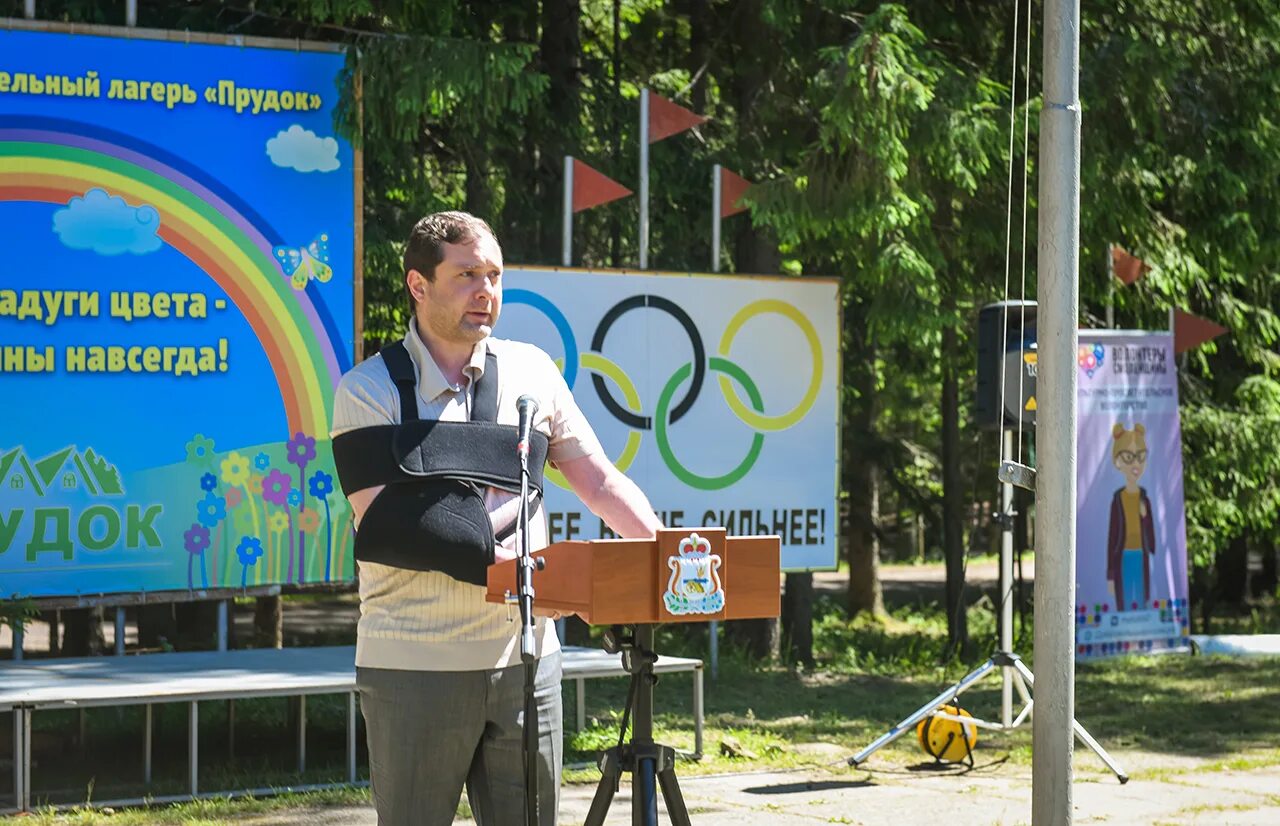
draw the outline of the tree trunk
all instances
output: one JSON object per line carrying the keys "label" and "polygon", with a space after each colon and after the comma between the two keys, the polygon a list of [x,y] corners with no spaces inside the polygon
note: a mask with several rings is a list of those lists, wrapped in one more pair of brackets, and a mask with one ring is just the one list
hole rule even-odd
{"label": "tree trunk", "polygon": [[744,651],[755,660],[772,663],[779,659],[781,644],[778,619],[754,619],[725,621],[723,625],[726,647],[731,645]]}
{"label": "tree trunk", "polygon": [[811,572],[787,573],[782,598],[782,636],[787,660],[810,667],[814,664],[813,643],[813,576]]}
{"label": "tree trunk", "polygon": [[[494,226],[499,233],[506,260],[535,263],[539,234],[539,216],[549,207],[536,200],[539,153],[533,134],[539,130],[532,122],[520,138],[511,141],[499,140],[493,145],[492,163],[504,189],[500,227]],[[537,5],[511,6],[503,21],[503,39],[509,42],[529,43],[537,39],[538,27]]]}
{"label": "tree trunk", "polygon": [[878,570],[880,552],[878,531],[879,513],[879,478],[871,448],[875,444],[877,423],[876,350],[865,329],[865,318],[857,301],[851,301],[846,310],[847,327],[846,346],[858,354],[845,356],[846,380],[854,392],[846,394],[845,417],[846,426],[842,441],[847,447],[843,465],[843,487],[849,503],[848,562],[850,572],[846,607],[851,618],[865,611],[874,616],[882,616],[885,612]]}
{"label": "tree trunk", "polygon": [[494,221],[491,192],[488,179],[488,164],[484,155],[486,148],[481,144],[462,148],[462,153],[464,157],[466,210],[471,213],[487,221]]}
{"label": "tree trunk", "polygon": [[177,634],[176,647],[180,650],[210,650],[216,648],[217,632],[217,601],[200,600],[175,604],[174,611],[177,624]]}
{"label": "tree trunk", "polygon": [[274,648],[278,649],[283,647],[283,616],[281,598],[277,596],[258,597],[255,601],[254,632],[254,646],[260,648]]}
{"label": "tree trunk", "polygon": [[1277,590],[1280,585],[1280,577],[1278,577],[1278,551],[1276,543],[1272,540],[1264,540],[1259,545],[1261,556],[1261,572],[1255,579],[1255,594],[1259,596],[1267,596],[1274,597],[1278,596]]}
{"label": "tree trunk", "polygon": [[[964,493],[961,480],[960,452],[959,392],[956,366],[959,360],[957,335],[953,326],[947,324],[942,331],[942,366],[943,376],[941,402],[942,428],[943,520],[943,540],[946,571],[945,607],[948,623],[948,652],[953,655],[965,652],[969,645],[964,599],[965,544],[964,539]],[[954,306],[943,308],[950,314],[954,313]]]}
{"label": "tree trunk", "polygon": [[693,112],[704,114],[707,106],[710,48],[715,32],[710,0],[689,0],[689,18],[690,28],[688,66],[692,83],[690,98]]}
{"label": "tree trunk", "polygon": [[541,150],[538,171],[538,194],[542,215],[540,238],[539,262],[560,264],[563,157],[577,151],[577,137],[579,129],[581,44],[579,30],[581,11],[579,0],[542,0],[540,51],[541,63],[549,82],[546,94],[548,122],[539,135]]}
{"label": "tree trunk", "polygon": [[1248,542],[1243,534],[1232,539],[1219,555],[1215,563],[1216,573],[1216,585],[1215,589],[1218,600],[1234,605],[1242,604],[1247,593],[1248,577]]}
{"label": "tree trunk", "polygon": [[67,609],[63,614],[65,631],[62,649],[63,655],[72,657],[83,656],[97,656],[103,654],[106,650],[105,636],[103,628],[104,611],[101,607]]}
{"label": "tree trunk", "polygon": [[152,603],[138,606],[137,615],[139,646],[143,649],[162,649],[172,644],[176,634],[176,626],[172,603]]}

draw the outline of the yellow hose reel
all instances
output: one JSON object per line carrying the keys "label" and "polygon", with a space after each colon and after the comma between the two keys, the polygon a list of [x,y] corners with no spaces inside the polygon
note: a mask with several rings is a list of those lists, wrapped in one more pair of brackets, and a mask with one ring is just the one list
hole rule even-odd
{"label": "yellow hose reel", "polygon": [[946,705],[920,721],[917,727],[918,740],[923,751],[940,762],[959,762],[967,760],[972,765],[972,751],[977,742],[977,725],[953,719],[955,717],[972,718],[971,714],[957,705]]}

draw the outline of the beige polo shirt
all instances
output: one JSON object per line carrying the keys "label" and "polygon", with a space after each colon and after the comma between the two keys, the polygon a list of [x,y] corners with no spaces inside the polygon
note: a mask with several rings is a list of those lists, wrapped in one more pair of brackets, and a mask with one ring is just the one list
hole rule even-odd
{"label": "beige polo shirt", "polygon": [[[422,572],[359,562],[360,613],[355,663],[361,667],[413,670],[454,671],[500,668],[520,663],[518,610],[484,602],[485,589],[436,572]],[[484,370],[486,352],[495,353],[499,371],[497,421],[502,424],[518,424],[516,400],[528,393],[540,402],[534,426],[550,439],[548,458],[554,464],[601,451],[600,444],[551,358],[534,345],[490,337],[476,345],[462,385],[450,385],[411,323],[404,341],[418,377],[418,414],[421,419],[469,421],[472,401],[471,387]],[[373,356],[344,375],[336,391],[331,436],[354,428],[400,423],[400,396],[380,356]],[[517,512],[519,495],[489,488],[484,496],[493,521],[499,528],[509,525]],[[549,544],[546,514],[541,502],[530,520],[530,547],[536,550]],[[539,617],[536,630],[540,656],[560,649],[551,621]],[[502,543],[509,557],[515,555],[516,535]]]}

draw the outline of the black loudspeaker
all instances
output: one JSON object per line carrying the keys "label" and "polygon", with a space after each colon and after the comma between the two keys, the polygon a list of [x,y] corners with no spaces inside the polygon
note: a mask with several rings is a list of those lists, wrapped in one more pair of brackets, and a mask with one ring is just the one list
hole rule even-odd
{"label": "black loudspeaker", "polygon": [[[1002,427],[1016,427],[1020,418],[1024,427],[1034,426],[1036,419],[1036,301],[1014,301],[995,302],[980,309],[978,320],[978,352],[975,414],[976,424],[985,429],[998,429]],[[1000,412],[1000,383],[1002,362],[1005,382],[1005,410]]]}

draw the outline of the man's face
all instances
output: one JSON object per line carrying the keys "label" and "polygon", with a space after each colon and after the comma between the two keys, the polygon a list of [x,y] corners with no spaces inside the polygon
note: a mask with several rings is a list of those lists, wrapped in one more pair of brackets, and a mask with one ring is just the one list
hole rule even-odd
{"label": "man's face", "polygon": [[486,232],[473,239],[455,244],[443,244],[444,257],[436,269],[434,281],[429,281],[416,270],[410,271],[407,281],[417,301],[416,316],[423,334],[446,342],[475,344],[491,334],[500,314],[502,294],[501,274],[503,270],[502,253],[497,241]]}

